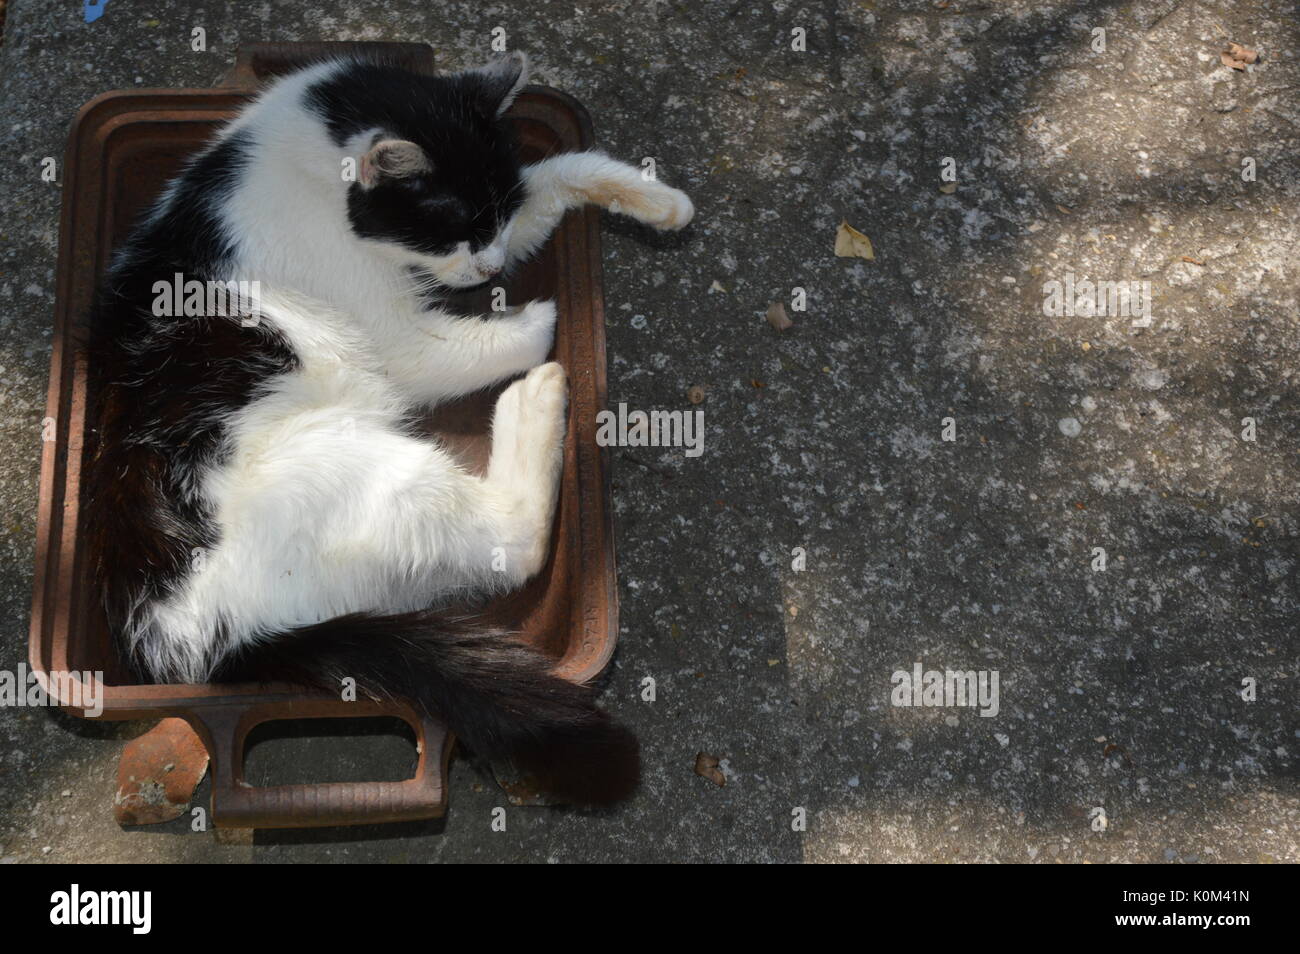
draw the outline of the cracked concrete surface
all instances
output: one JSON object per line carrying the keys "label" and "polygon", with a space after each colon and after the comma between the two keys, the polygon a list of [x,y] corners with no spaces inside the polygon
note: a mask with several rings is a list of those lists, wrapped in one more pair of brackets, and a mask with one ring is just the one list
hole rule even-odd
{"label": "cracked concrete surface", "polygon": [[[59,155],[76,107],[107,88],[211,85],[243,41],[312,39],[428,40],[448,68],[484,59],[494,26],[533,57],[537,78],[577,96],[591,111],[602,148],[628,161],[654,155],[662,177],[692,194],[699,216],[684,236],[660,241],[607,215],[604,236],[611,404],[685,409],[687,388],[704,385],[707,438],[702,458],[654,447],[612,451],[622,607],[620,647],[603,699],[643,739],[645,786],[632,803],[606,814],[510,808],[505,833],[489,828],[502,795],[485,772],[456,762],[445,823],[370,830],[259,832],[251,844],[222,844],[182,823],[123,833],[110,815],[118,749],[142,724],[86,723],[43,711],[0,709],[0,856],[6,861],[1237,861],[1300,861],[1296,697],[1300,493],[1296,491],[1300,169],[1300,25],[1288,0],[1104,2],[1100,0],[514,3],[347,2],[335,5],[112,0],[93,25],[70,3],[12,0],[1,54],[4,242],[0,289],[0,490],[4,519],[0,668],[25,660],[39,455],[52,311],[60,186],[40,181],[40,158]],[[1000,711],[892,706],[892,674],[923,668],[999,671]],[[1047,283],[1149,282],[1150,307],[1135,314],[1044,314]],[[400,743],[363,735],[332,747],[338,771],[360,778],[403,756]],[[834,230],[843,219],[872,238],[875,261],[833,257]],[[1229,39],[1261,52],[1250,72],[1229,70],[1218,56]],[[271,739],[265,752],[313,766],[311,742]],[[721,757],[725,788],[692,772],[698,751]],[[771,301],[785,301],[795,327],[777,334],[762,316]],[[956,189],[941,192],[944,159],[955,160]],[[206,29],[208,52],[189,50],[194,26]],[[657,701],[640,701],[643,677],[657,680]],[[807,311],[789,310],[793,288],[806,289]],[[791,50],[793,29],[806,31],[807,51]]]}

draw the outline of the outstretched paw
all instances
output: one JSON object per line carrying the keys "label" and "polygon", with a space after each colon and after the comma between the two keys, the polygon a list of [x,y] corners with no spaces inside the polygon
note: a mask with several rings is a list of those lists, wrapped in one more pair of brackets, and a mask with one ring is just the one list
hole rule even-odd
{"label": "outstretched paw", "polygon": [[680,190],[656,181],[643,181],[633,186],[623,187],[612,198],[607,207],[613,212],[626,214],[658,230],[677,230],[686,226],[694,216],[694,207],[689,197]]}

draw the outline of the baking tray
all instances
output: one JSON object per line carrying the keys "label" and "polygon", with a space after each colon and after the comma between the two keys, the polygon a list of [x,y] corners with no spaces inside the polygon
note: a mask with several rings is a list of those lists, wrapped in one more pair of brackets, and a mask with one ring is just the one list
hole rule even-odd
{"label": "baking tray", "polygon": [[[265,828],[365,824],[439,817],[445,812],[447,766],[453,740],[446,727],[402,703],[346,702],[286,686],[137,684],[123,665],[92,592],[81,534],[80,475],[95,440],[94,374],[82,349],[94,287],[116,244],[181,163],[247,102],[265,80],[331,53],[377,50],[410,69],[433,72],[434,50],[421,43],[295,43],[246,45],[220,86],[203,89],[122,90],[104,93],[83,106],[73,123],[64,159],[63,198],[47,415],[55,421],[54,438],[43,446],[29,658],[43,686],[49,673],[82,674],[103,702],[102,719],[182,718],[189,723],[207,748],[212,768],[212,822],[219,827]],[[605,668],[615,648],[617,613],[612,518],[604,453],[595,440],[597,412],[606,404],[606,367],[598,212],[591,208],[569,214],[545,248],[506,285],[508,302],[554,297],[559,315],[554,356],[567,370],[570,396],[563,475],[550,560],[543,572],[521,591],[489,605],[488,615],[555,660],[558,674],[575,682],[593,679]],[[243,777],[245,739],[255,726],[272,720],[396,716],[414,729],[419,755],[414,777],[405,781],[251,787]],[[526,163],[549,154],[590,148],[593,138],[589,115],[573,98],[547,87],[529,86],[510,109]],[[498,388],[438,409],[428,424],[470,467],[482,470],[490,447],[488,427]],[[460,300],[456,306],[489,311],[488,290]],[[75,696],[66,692],[59,705],[84,718]]]}

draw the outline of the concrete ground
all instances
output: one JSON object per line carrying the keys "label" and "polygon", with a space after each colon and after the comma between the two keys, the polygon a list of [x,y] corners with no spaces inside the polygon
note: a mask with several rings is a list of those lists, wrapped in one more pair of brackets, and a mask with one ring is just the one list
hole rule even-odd
{"label": "concrete ground", "polygon": [[[60,190],[39,177],[41,157],[60,155],[75,108],[107,88],[209,85],[226,70],[240,41],[312,39],[427,39],[449,68],[483,60],[495,26],[534,58],[537,78],[576,95],[593,112],[600,144],[618,158],[657,157],[661,177],[693,195],[699,217],[684,236],[663,241],[606,216],[604,242],[611,400],[644,409],[688,407],[687,388],[705,386],[706,451],[696,459],[670,448],[613,450],[622,607],[620,647],[603,699],[643,740],[646,782],[633,802],[606,814],[510,807],[506,832],[491,831],[492,809],[507,802],[486,773],[457,761],[445,822],[388,829],[258,834],[250,844],[222,844],[181,824],[122,832],[109,812],[120,742],[147,726],[86,723],[28,708],[0,710],[0,856],[5,861],[753,861],[1260,862],[1300,860],[1300,787],[1296,782],[1300,495],[1296,486],[1300,383],[1300,25],[1290,0],[1107,2],[1100,0],[861,0],[857,2],[446,2],[246,3],[113,0],[92,25],[73,2],[12,0],[1,53],[4,244],[0,278],[0,496],[4,506],[0,669],[25,659]],[[999,713],[891,706],[892,673],[923,668],[999,671]],[[400,740],[368,736],[347,740],[268,740],[261,765],[331,758],[348,778],[402,765]],[[1045,283],[1069,279],[1150,282],[1149,315],[1045,315]],[[876,259],[836,258],[832,247],[842,218],[871,238]],[[762,315],[803,287],[808,306],[779,334]],[[1227,40],[1260,51],[1249,72],[1219,62]],[[723,788],[693,773],[698,752],[722,758]],[[955,159],[956,190],[941,191],[943,159]],[[189,50],[193,27],[206,29],[208,52]],[[644,676],[658,681],[655,703],[639,698]],[[791,50],[794,29],[806,30],[807,51]]]}

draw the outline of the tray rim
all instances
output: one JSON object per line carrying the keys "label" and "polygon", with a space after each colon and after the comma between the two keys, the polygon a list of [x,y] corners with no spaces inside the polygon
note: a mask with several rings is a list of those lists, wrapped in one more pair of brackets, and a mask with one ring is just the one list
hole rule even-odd
{"label": "tray rim", "polygon": [[[64,536],[67,460],[79,447],[84,428],[70,428],[65,440],[61,423],[75,421],[73,385],[77,348],[73,331],[75,317],[69,300],[73,278],[77,216],[87,212],[75,202],[78,190],[65,181],[61,203],[55,309],[45,416],[54,420],[61,432],[42,446],[28,664],[43,688],[50,692],[49,670],[68,673],[66,631],[58,635],[50,612],[59,595],[52,590],[71,571],[61,563],[70,556]],[[201,710],[234,707],[282,707],[289,719],[295,706],[328,701],[328,697],[287,686],[250,684],[103,684],[95,688],[104,711],[95,717],[70,701],[53,695],[61,708],[75,716],[111,720],[179,716],[193,722]],[[233,111],[258,92],[255,86],[221,86],[108,90],[82,104],[71,124],[63,159],[63,170],[75,170],[89,135],[114,125],[139,120],[140,115],[178,107],[219,113]],[[595,680],[609,666],[618,640],[618,601],[616,547],[608,448],[586,448],[586,453],[595,453],[601,509],[605,638],[581,668],[557,670],[574,683]],[[569,214],[580,222],[566,238],[571,242],[579,239],[587,254],[569,258],[586,262],[591,285],[593,399],[597,411],[607,405],[607,361],[599,213],[591,207]],[[575,97],[547,85],[529,84],[515,107],[519,109],[536,102],[568,112],[577,127],[579,149],[590,149],[595,139],[590,114]],[[389,714],[407,719],[398,705]]]}

